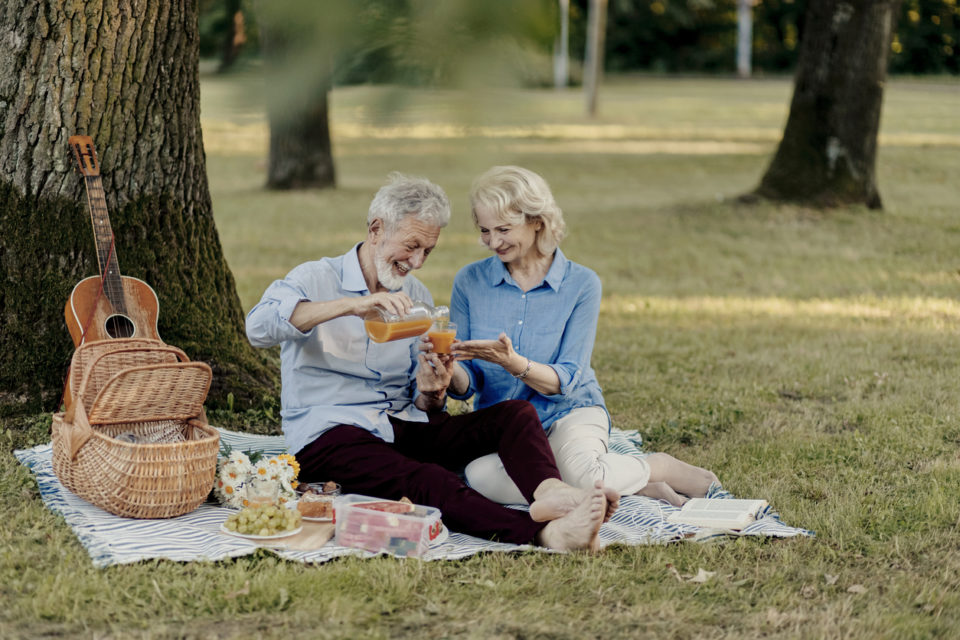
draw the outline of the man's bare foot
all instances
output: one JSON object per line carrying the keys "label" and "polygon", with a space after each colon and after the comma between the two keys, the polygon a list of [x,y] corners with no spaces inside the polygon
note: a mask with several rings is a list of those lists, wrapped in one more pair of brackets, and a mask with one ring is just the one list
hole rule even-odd
{"label": "man's bare foot", "polygon": [[[534,501],[530,506],[530,514],[533,521],[542,522],[557,519],[571,512],[591,490],[578,489],[559,480],[551,478],[542,482],[534,492]],[[608,522],[619,505],[619,493],[612,488],[603,487],[598,480],[595,484],[595,489],[601,490],[606,502],[603,522]]]}
{"label": "man's bare foot", "polygon": [[565,551],[569,550],[588,549],[595,552],[600,548],[598,534],[604,516],[606,500],[603,492],[599,487],[589,491],[584,491],[581,500],[564,516],[551,520],[537,536],[537,543],[549,548]]}
{"label": "man's bare foot", "polygon": [[679,494],[665,482],[649,482],[644,488],[637,492],[637,494],[656,499],[665,501],[675,506],[680,507],[690,499]]}

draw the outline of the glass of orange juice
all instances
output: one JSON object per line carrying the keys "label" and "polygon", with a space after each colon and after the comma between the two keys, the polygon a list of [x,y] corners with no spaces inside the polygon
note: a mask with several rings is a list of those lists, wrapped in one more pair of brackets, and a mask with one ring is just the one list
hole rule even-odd
{"label": "glass of orange juice", "polygon": [[433,346],[432,352],[440,354],[449,354],[451,345],[455,339],[457,328],[455,323],[449,321],[433,322],[427,335]]}

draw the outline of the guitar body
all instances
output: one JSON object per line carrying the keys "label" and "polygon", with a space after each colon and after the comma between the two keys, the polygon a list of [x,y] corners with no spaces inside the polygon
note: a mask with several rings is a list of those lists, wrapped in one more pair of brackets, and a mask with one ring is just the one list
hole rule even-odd
{"label": "guitar body", "polygon": [[145,281],[127,276],[120,276],[126,305],[126,313],[118,313],[105,295],[101,291],[101,276],[91,276],[79,282],[73,290],[65,306],[64,313],[67,326],[75,346],[91,341],[133,337],[160,340],[157,328],[159,302],[155,292]]}

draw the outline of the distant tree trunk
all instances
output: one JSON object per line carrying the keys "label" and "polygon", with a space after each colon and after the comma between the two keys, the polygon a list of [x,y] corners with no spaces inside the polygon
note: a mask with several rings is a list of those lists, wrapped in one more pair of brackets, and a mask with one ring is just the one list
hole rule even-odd
{"label": "distant tree trunk", "polygon": [[246,41],[245,17],[241,5],[243,0],[226,0],[225,7],[227,26],[222,47],[221,60],[218,69],[218,73],[226,72],[234,65]]}
{"label": "distant tree trunk", "polygon": [[291,73],[290,68],[303,63],[295,58],[303,34],[293,35],[281,25],[266,18],[261,21],[261,41],[267,68],[266,76],[270,135],[267,187],[275,189],[335,188],[336,180],[329,126],[329,108],[328,95],[331,88],[331,65],[323,60],[314,61],[315,72],[306,82],[296,73]]}
{"label": "distant tree trunk", "polygon": [[594,117],[597,112],[598,93],[603,74],[604,62],[604,48],[608,0],[590,0],[589,5],[587,45],[584,68],[584,86],[587,116]]}
{"label": "distant tree trunk", "polygon": [[197,2],[89,0],[80,4],[29,0],[9,0],[0,12],[0,215],[0,415],[55,409],[73,349],[63,318],[64,304],[77,281],[99,272],[82,178],[75,172],[66,139],[75,132],[92,136],[99,153],[101,174],[122,274],[146,280],[156,291],[160,300],[159,335],[168,343],[182,347],[191,358],[208,362],[215,373],[209,404],[222,407],[231,392],[238,408],[261,402],[265,393],[276,393],[277,371],[245,341],[241,305],[214,226],[199,119],[198,34]]}
{"label": "distant tree trunk", "polygon": [[882,204],[875,180],[877,141],[889,50],[901,0],[809,0],[790,112],[781,142],[774,158],[755,193],[769,199],[803,202],[815,206],[832,206],[861,203],[873,208],[881,208]]}
{"label": "distant tree trunk", "polygon": [[287,104],[273,104],[269,109],[270,142],[268,172],[268,187],[276,189],[293,189],[334,187],[336,183],[329,124],[328,89],[319,90],[308,102],[295,105]]}
{"label": "distant tree trunk", "polygon": [[737,39],[737,74],[742,78],[750,78],[752,70],[752,11],[754,0],[738,0],[737,5],[737,22],[738,26]]}
{"label": "distant tree trunk", "polygon": [[554,51],[554,87],[559,90],[567,87],[569,79],[569,12],[570,0],[559,0],[560,30],[558,37],[555,42]]}

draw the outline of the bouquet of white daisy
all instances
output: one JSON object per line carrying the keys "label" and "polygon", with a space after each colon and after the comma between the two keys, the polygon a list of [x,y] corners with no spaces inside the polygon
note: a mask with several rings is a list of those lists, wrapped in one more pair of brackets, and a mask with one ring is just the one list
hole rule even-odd
{"label": "bouquet of white daisy", "polygon": [[279,501],[284,503],[296,498],[297,476],[299,472],[299,465],[293,455],[283,454],[272,456],[265,456],[260,452],[246,453],[225,447],[218,461],[217,470],[213,491],[219,502],[225,506],[239,509],[247,505],[244,488],[254,476],[277,481],[280,488]]}

